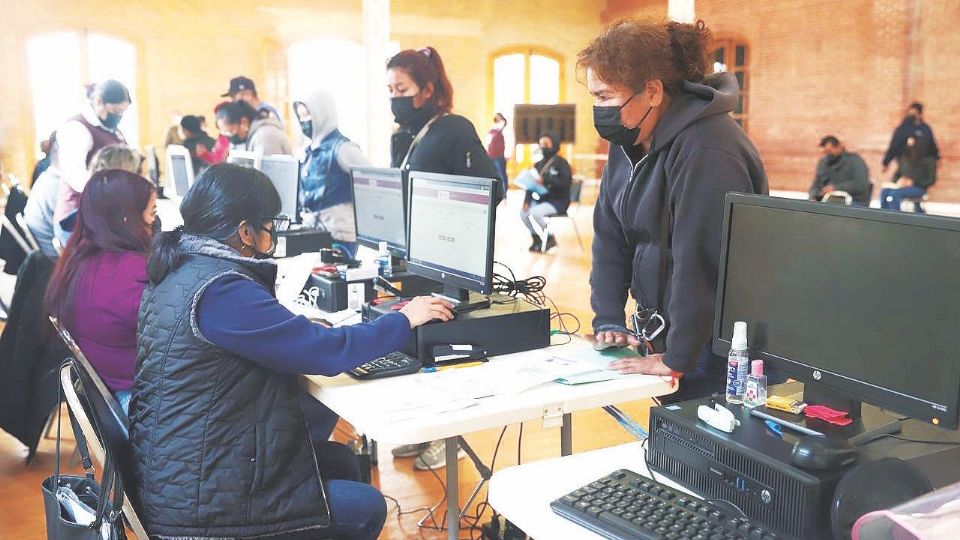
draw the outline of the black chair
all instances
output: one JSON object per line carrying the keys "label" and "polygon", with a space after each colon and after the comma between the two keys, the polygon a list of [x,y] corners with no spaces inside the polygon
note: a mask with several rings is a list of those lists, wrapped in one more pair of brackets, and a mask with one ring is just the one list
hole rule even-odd
{"label": "black chair", "polygon": [[103,468],[106,451],[112,456],[119,472],[124,494],[123,513],[129,527],[140,540],[148,540],[148,536],[134,508],[135,504],[130,498],[132,473],[127,414],[96,372],[67,330],[60,325],[56,318],[50,317],[51,322],[74,357],[60,368],[60,381],[69,407],[85,437],[92,457]]}

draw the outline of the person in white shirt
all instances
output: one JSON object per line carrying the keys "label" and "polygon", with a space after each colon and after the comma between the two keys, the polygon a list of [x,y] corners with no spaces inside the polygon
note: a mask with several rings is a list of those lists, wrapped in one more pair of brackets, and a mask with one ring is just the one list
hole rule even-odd
{"label": "person in white shirt", "polygon": [[80,196],[90,176],[89,167],[91,159],[97,151],[106,146],[114,144],[125,144],[126,140],[117,127],[124,113],[132,102],[128,89],[118,81],[109,79],[96,85],[88,95],[89,101],[80,113],[70,119],[58,130],[59,160],[59,168],[61,176],[60,190],[54,215],[56,233],[62,244],[66,244],[73,226],[73,222]]}

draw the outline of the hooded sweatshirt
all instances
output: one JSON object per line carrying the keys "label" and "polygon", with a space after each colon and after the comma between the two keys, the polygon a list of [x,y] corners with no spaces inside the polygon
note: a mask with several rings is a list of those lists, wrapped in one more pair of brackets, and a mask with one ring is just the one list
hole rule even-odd
{"label": "hooded sweatshirt", "polygon": [[242,150],[257,152],[263,155],[282,154],[293,155],[292,146],[280,123],[277,119],[271,116],[257,118],[252,122],[246,141],[238,145],[233,145],[232,148]]}
{"label": "hooded sweatshirt", "polygon": [[553,152],[549,157],[545,156],[534,165],[535,170],[539,171],[544,181],[544,185],[548,190],[546,194],[535,197],[533,192],[529,191],[525,194],[525,202],[528,203],[534,200],[552,204],[558,213],[565,213],[568,209],[570,202],[570,189],[572,182],[572,171],[568,162],[558,153],[561,141],[556,134],[549,132],[544,134],[552,141]]}
{"label": "hooded sweatshirt", "polygon": [[[685,380],[722,372],[722,360],[710,352],[719,264],[724,197],[729,191],[768,194],[767,179],[757,150],[729,114],[738,100],[738,85],[730,73],[709,76],[702,84],[685,81],[654,130],[649,153],[643,156],[639,145],[627,148],[612,144],[594,215],[595,236],[592,247],[591,304],[594,313],[593,330],[625,329],[624,311],[628,290],[641,307],[657,307],[660,246],[667,245],[668,266],[663,305],[658,310],[667,322],[665,345],[661,339],[654,343],[658,352],[664,352],[664,362],[674,370],[685,373]],[[669,239],[661,239],[661,215],[669,211]],[[667,205],[663,205],[665,189]]]}
{"label": "hooded sweatshirt", "polygon": [[[301,176],[301,199],[306,209],[313,211],[319,211],[340,204],[352,202],[352,194],[349,178],[351,170],[356,167],[369,166],[358,146],[340,133],[338,129],[338,118],[335,103],[330,93],[320,90],[304,96],[296,101],[305,105],[310,113],[312,128],[311,140],[306,152],[306,160],[303,165]],[[324,159],[324,151],[330,151],[334,154],[328,159]]]}

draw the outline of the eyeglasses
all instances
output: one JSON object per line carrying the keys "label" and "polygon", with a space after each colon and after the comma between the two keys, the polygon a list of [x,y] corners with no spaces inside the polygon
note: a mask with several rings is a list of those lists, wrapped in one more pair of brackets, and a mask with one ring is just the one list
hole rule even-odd
{"label": "eyeglasses", "polygon": [[290,229],[291,219],[285,215],[275,216],[276,217],[263,218],[263,224],[272,223],[272,229],[267,229],[262,227],[264,230],[276,232],[284,232]]}

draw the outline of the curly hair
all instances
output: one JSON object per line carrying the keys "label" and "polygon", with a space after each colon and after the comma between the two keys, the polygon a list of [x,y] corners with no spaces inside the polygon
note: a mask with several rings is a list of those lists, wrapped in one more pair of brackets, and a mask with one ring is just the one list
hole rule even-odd
{"label": "curly hair", "polygon": [[655,22],[636,19],[625,19],[615,22],[578,54],[577,70],[591,69],[606,83],[623,85],[637,92],[642,90],[647,81],[657,79],[661,80],[667,92],[673,95],[682,85],[683,81],[702,82],[706,76],[709,49],[713,37],[702,20],[690,24],[673,21]]}

